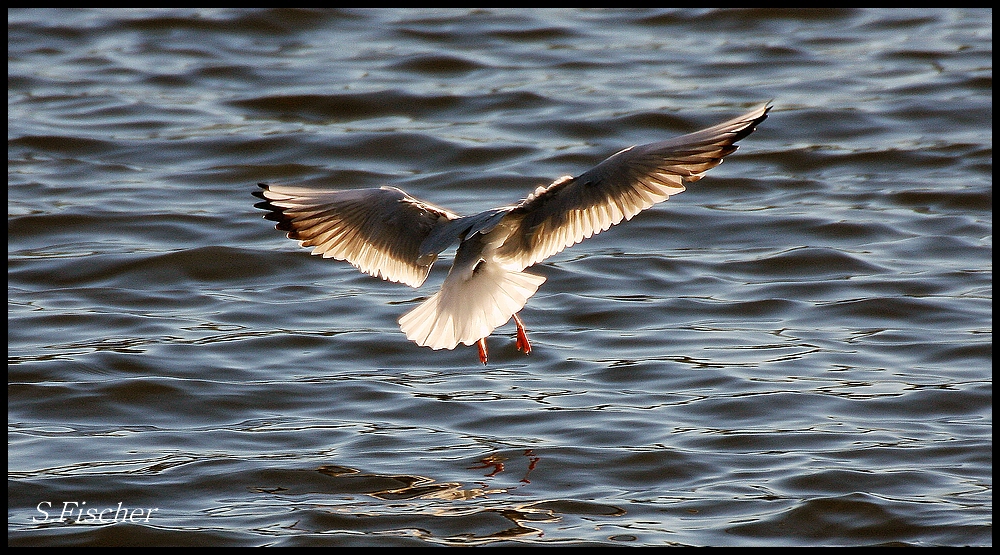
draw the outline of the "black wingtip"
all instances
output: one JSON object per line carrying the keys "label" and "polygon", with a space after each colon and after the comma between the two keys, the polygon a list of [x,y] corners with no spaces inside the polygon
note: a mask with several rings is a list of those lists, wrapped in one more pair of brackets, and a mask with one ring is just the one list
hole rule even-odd
{"label": "black wingtip", "polygon": [[[269,189],[270,185],[262,182],[258,182],[257,185],[261,190],[252,191],[251,194],[256,197],[262,199],[267,200],[263,192]],[[264,208],[258,205],[254,205],[259,208]]]}
{"label": "black wingtip", "polygon": [[253,196],[263,200],[254,204],[253,207],[267,212],[262,217],[270,221],[276,222],[275,228],[282,231],[287,231],[292,232],[291,227],[283,208],[275,205],[264,195],[264,191],[268,189],[269,185],[265,183],[257,183],[262,190],[250,192]]}
{"label": "black wingtip", "polygon": [[735,137],[733,140],[733,144],[739,141],[753,133],[759,125],[767,119],[770,111],[773,108],[772,101],[767,101],[763,106],[763,112],[758,116],[749,122],[746,126],[735,133]]}

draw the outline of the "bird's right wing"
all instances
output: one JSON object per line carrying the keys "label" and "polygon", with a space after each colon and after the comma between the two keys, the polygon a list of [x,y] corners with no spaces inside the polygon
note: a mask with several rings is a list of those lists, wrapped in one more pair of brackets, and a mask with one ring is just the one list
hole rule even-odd
{"label": "bird's right wing", "polygon": [[497,258],[508,267],[523,269],[619,223],[685,189],[684,183],[699,180],[706,171],[720,164],[723,158],[737,149],[735,143],[753,132],[756,126],[766,119],[770,106],[765,104],[745,114],[714,126],[669,140],[627,148],[611,156],[590,170],[575,178],[567,176],[537,190],[511,210],[500,224],[511,228],[510,235],[496,253]]}
{"label": "bird's right wing", "polygon": [[337,191],[261,183],[253,195],[262,199],[255,207],[268,211],[264,218],[277,222],[276,229],[286,231],[288,238],[299,241],[302,247],[313,247],[312,254],[348,261],[363,272],[394,282],[400,282],[416,287],[424,281],[436,256],[421,255],[420,244],[438,226],[458,218],[457,214],[411,197],[401,190],[392,187]]}

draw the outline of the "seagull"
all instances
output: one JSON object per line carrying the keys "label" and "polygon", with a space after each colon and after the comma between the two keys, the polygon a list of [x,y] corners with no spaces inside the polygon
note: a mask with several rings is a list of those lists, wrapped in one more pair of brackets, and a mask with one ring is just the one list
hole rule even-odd
{"label": "seagull", "polygon": [[539,187],[520,202],[465,216],[413,197],[396,187],[343,190],[326,190],[301,186],[259,183],[252,195],[263,200],[253,206],[268,212],[262,217],[277,222],[275,227],[316,255],[347,261],[366,274],[419,288],[439,254],[457,242],[453,263],[439,290],[397,321],[408,339],[434,350],[455,348],[458,344],[477,345],[481,363],[489,361],[486,339],[495,329],[513,319],[516,329],[516,348],[526,354],[532,350],[523,321],[517,314],[547,278],[523,270],[685,190],[685,183],[696,181],[737,149],[735,143],[752,133],[766,118],[771,107],[769,102],[728,121],[672,139],[624,148],[578,176],[565,176]]}

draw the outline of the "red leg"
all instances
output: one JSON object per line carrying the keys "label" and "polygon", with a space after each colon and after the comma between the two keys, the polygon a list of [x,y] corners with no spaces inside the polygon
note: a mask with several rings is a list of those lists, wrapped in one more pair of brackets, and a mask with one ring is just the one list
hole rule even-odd
{"label": "red leg", "polygon": [[526,331],[523,323],[516,313],[513,317],[517,330],[516,349],[523,352],[528,355],[531,351],[531,347],[527,337]]}
{"label": "red leg", "polygon": [[486,366],[488,359],[488,355],[486,343],[486,337],[480,339],[477,343],[479,354],[480,361]]}

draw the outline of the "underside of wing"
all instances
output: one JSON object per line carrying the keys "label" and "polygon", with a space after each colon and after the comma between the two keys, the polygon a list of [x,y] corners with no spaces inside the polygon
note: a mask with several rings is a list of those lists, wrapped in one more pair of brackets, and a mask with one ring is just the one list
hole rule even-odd
{"label": "underside of wing", "polygon": [[766,119],[770,105],[763,105],[745,114],[714,126],[669,140],[627,148],[613,155],[578,177],[567,176],[537,190],[508,213],[501,224],[511,228],[510,236],[497,252],[497,258],[510,267],[523,269],[619,223],[685,189],[684,183],[696,181],[708,170],[720,164],[723,158],[737,149],[736,142],[753,132],[757,125]]}
{"label": "underside of wing", "polygon": [[411,197],[401,190],[390,187],[337,191],[261,183],[253,195],[264,200],[254,206],[267,211],[265,218],[277,222],[276,229],[286,231],[288,238],[299,241],[301,247],[313,247],[312,254],[349,262],[365,273],[387,280],[418,287],[425,279],[436,256],[420,256],[420,244],[438,226],[457,218],[457,214]]}

